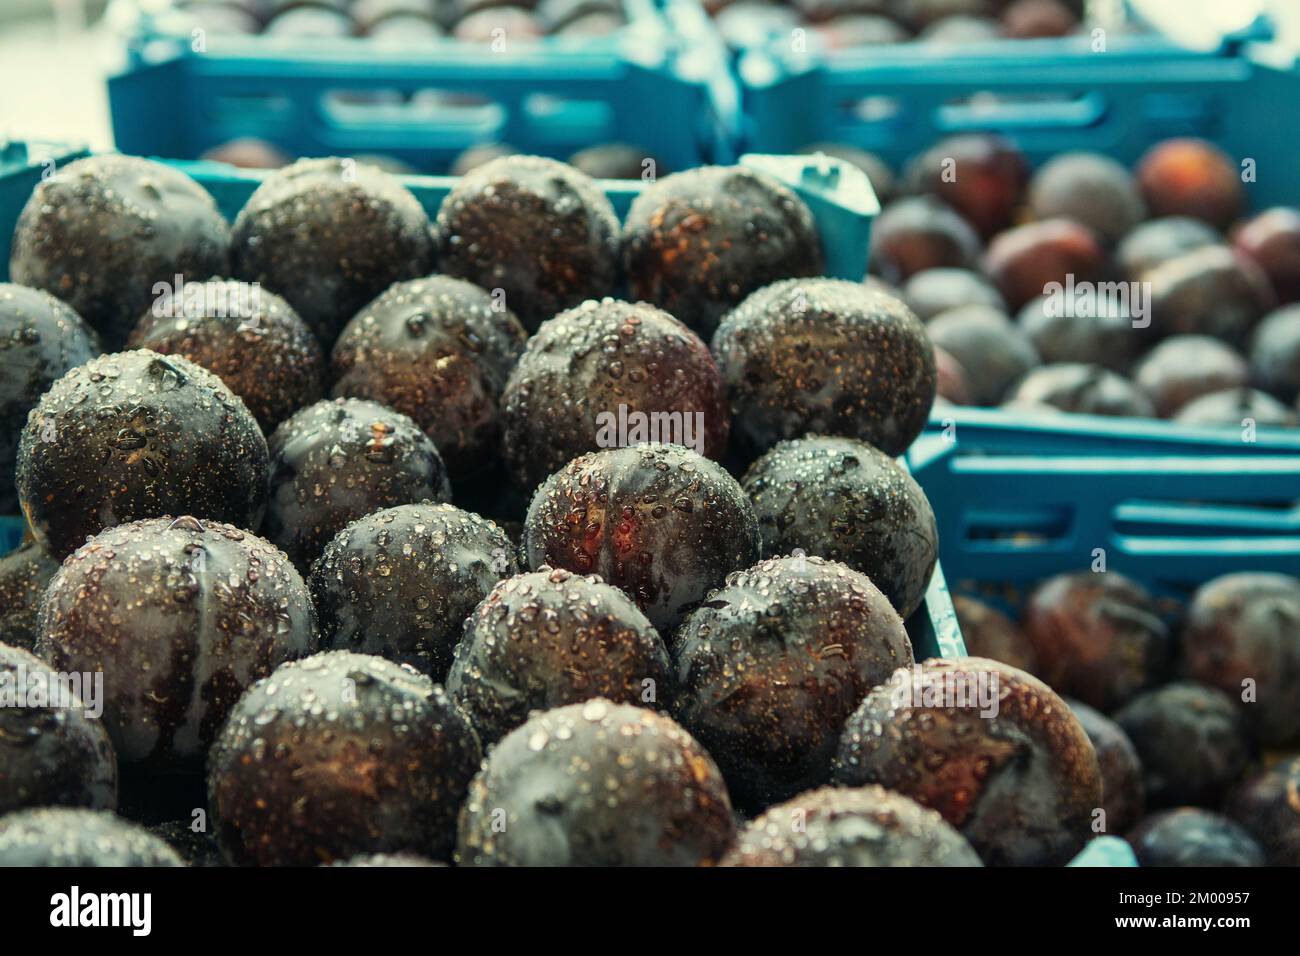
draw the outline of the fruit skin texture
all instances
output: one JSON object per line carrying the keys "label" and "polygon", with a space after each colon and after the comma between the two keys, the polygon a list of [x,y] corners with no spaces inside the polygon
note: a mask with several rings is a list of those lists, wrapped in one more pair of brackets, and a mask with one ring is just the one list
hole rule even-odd
{"label": "fruit skin texture", "polygon": [[1141,360],[1134,372],[1135,383],[1152,399],[1157,414],[1165,418],[1171,417],[1181,408],[1200,396],[1224,389],[1246,385],[1249,380],[1250,372],[1245,359],[1227,344],[1206,335],[1176,335],[1161,342]]}
{"label": "fruit skin texture", "polygon": [[964,134],[945,138],[909,163],[904,175],[909,189],[934,195],[955,209],[986,238],[1008,227],[1019,204],[1029,177],[1028,165],[1015,146],[1003,137],[984,134]]}
{"label": "fruit skin texture", "polygon": [[101,335],[106,348],[118,349],[135,323],[157,296],[156,284],[174,284],[176,274],[196,283],[226,272],[232,232],[210,195],[189,176],[157,162],[113,153],[77,159],[37,185],[19,217],[11,246],[10,272],[13,283],[43,289],[60,298]]}
{"label": "fruit skin texture", "polygon": [[1139,280],[1147,270],[1185,253],[1222,242],[1222,237],[1214,228],[1195,218],[1174,216],[1149,220],[1135,227],[1119,244],[1116,250],[1116,262],[1124,277],[1130,281]]}
{"label": "fruit skin texture", "polygon": [[1234,246],[1259,264],[1266,274],[1280,302],[1291,303],[1300,300],[1300,212],[1291,208],[1280,207],[1266,210],[1245,222],[1233,237]]}
{"label": "fruit skin texture", "polygon": [[410,418],[378,403],[357,399],[335,399],[320,402],[296,413],[270,436],[271,474],[271,498],[265,528],[266,537],[283,551],[305,572],[337,532],[355,519],[390,506],[427,501],[444,502],[450,500],[450,487],[443,462],[433,443]]}
{"label": "fruit skin texture", "polygon": [[742,830],[720,865],[730,867],[800,867],[843,866],[874,867],[911,866],[978,867],[984,864],[967,841],[938,814],[901,795],[874,785],[860,788],[825,787],[799,795],[752,820]]}
{"label": "fruit skin texture", "polygon": [[[1240,704],[1240,714],[1262,743],[1281,746],[1300,739],[1300,697],[1295,690],[1300,677],[1300,579],[1285,574],[1241,573],[1221,576],[1200,587],[1187,610],[1181,642],[1183,676],[1223,691]],[[1253,681],[1254,701],[1242,700],[1246,680]]]}
{"label": "fruit skin texture", "polygon": [[498,406],[507,378],[523,350],[527,334],[511,311],[496,308],[490,293],[467,281],[442,275],[393,284],[346,325],[333,349],[334,396],[368,399],[385,404],[413,419],[435,443],[453,478],[467,476],[488,468],[497,456],[502,427]]}
{"label": "fruit skin texture", "polygon": [[1234,346],[1243,346],[1256,323],[1276,304],[1266,276],[1256,263],[1241,253],[1219,244],[1198,249],[1158,265],[1144,274],[1143,280],[1150,283],[1149,303],[1151,331],[1157,335],[1200,334],[1214,337]]}
{"label": "fruit skin texture", "polygon": [[973,404],[990,406],[999,404],[1013,385],[1040,363],[1039,356],[1027,335],[1000,311],[985,306],[971,305],[949,310],[936,316],[925,328],[935,347],[948,353],[960,364],[965,373]]}
{"label": "fruit skin texture", "polygon": [[409,665],[439,681],[444,681],[466,617],[500,580],[517,572],[515,549],[505,532],[492,522],[448,504],[423,503],[398,506],[364,516],[346,526],[331,540],[313,567],[307,582],[319,617],[322,649],[345,649],[374,655]]}
{"label": "fruit skin texture", "polygon": [[105,810],[61,807],[41,807],[19,811],[0,817],[0,867],[184,867],[184,861],[166,842],[148,831]]}
{"label": "fruit skin texture", "polygon": [[538,156],[509,155],[492,160],[466,173],[442,202],[435,224],[440,272],[474,282],[486,289],[503,289],[506,304],[531,333],[550,317],[587,299],[612,294],[617,277],[620,227],[612,206],[591,177],[564,163]]}
{"label": "fruit skin texture", "polygon": [[1242,427],[1248,419],[1255,425],[1292,427],[1296,424],[1296,413],[1265,392],[1246,387],[1240,387],[1217,391],[1200,397],[1186,404],[1173,417],[1173,421],[1184,424],[1197,425],[1230,425]]}
{"label": "fruit skin texture", "polygon": [[1232,698],[1220,690],[1187,682],[1176,682],[1142,693],[1113,715],[1133,743],[1143,768],[1149,805],[1155,808],[1182,805],[1218,806],[1228,789],[1238,780],[1250,761],[1252,748],[1249,736]]}
{"label": "fruit skin texture", "polygon": [[1154,417],[1154,409],[1149,399],[1128,379],[1101,366],[1078,363],[1059,363],[1041,366],[1029,372],[1014,389],[1006,402],[1006,406],[1056,410],[1083,414],[1128,417]]}
{"label": "fruit skin texture", "polygon": [[1181,807],[1152,814],[1144,819],[1127,837],[1141,867],[1250,867],[1265,865],[1264,851],[1244,828],[1232,820],[1217,813],[1194,807]]}
{"label": "fruit skin texture", "polygon": [[769,175],[743,167],[707,166],[661,178],[633,201],[623,229],[623,261],[631,298],[655,304],[708,339],[725,313],[763,285],[779,278],[820,276],[824,268],[821,245],[811,211],[793,191]]}
{"label": "fruit skin texture", "polygon": [[[461,866],[691,866],[716,864],[733,840],[736,828],[723,778],[707,752],[674,721],[653,711],[597,698],[534,715],[493,748],[472,783],[460,817],[456,859]],[[497,823],[497,810],[504,810],[504,830]]]}
{"label": "fruit skin texture", "polygon": [[[930,660],[871,692],[846,723],[832,779],[835,784],[850,786],[877,783],[936,810],[968,839],[986,865],[1060,865],[1068,861],[1090,837],[1092,814],[1101,801],[1101,778],[1095,752],[1084,730],[1062,699],[1038,679],[1008,666],[980,658]],[[996,702],[997,715],[983,718],[977,692],[981,684]],[[940,706],[921,706],[937,693]],[[963,688],[970,703],[960,707]]]}
{"label": "fruit skin texture", "polygon": [[1114,834],[1125,834],[1142,816],[1145,809],[1145,787],[1142,769],[1137,753],[1132,743],[1119,725],[1095,709],[1081,702],[1067,699],[1069,707],[1086,732],[1096,751],[1102,778],[1102,808],[1105,812],[1105,831]]}
{"label": "fruit skin texture", "polygon": [[904,619],[921,605],[938,557],[937,525],[926,494],[901,464],[868,444],[853,439],[813,436],[778,443],[750,467],[741,482],[757,513],[765,558],[801,552],[844,563],[869,577]]}
{"label": "fruit skin texture", "polygon": [[251,529],[259,526],[267,499],[268,459],[266,443],[251,412],[215,375],[181,357],[140,350],[101,356],[69,372],[47,391],[29,417],[19,446],[17,487],[21,505],[35,538],[57,559],[63,559],[89,537],[118,524],[170,514],[193,514]]}
{"label": "fruit skin texture", "polygon": [[0,515],[17,511],[17,500],[14,488],[15,464],[21,433],[30,411],[53,383],[71,369],[88,361],[100,352],[98,337],[71,308],[47,292],[0,282],[0,367],[5,372],[0,378]]}
{"label": "fruit skin texture", "polygon": [[[109,737],[102,723],[88,715],[80,698],[54,700],[50,706],[37,706],[28,699],[24,706],[0,706],[0,816],[30,806],[66,805],[111,810],[117,807],[117,762]],[[31,688],[33,674],[49,671],[49,666],[27,651],[0,642],[0,670],[15,687]]]}
{"label": "fruit skin texture", "polygon": [[670,643],[676,670],[675,716],[715,757],[738,807],[759,810],[827,782],[843,724],[868,692],[914,661],[911,645],[898,614],[869,579],[842,564],[814,557],[771,559],[732,575],[689,617]]}
{"label": "fruit skin texture", "polygon": [[1068,275],[1073,275],[1076,282],[1095,281],[1103,277],[1106,264],[1106,254],[1094,234],[1086,226],[1060,217],[1041,220],[1014,227],[1000,234],[991,241],[983,259],[983,269],[998,288],[1012,310],[1018,310],[1030,301],[1045,294],[1050,283],[1065,285]]}
{"label": "fruit skin texture", "polygon": [[1143,587],[1115,572],[1061,574],[1043,583],[1031,594],[1021,621],[1037,655],[1040,675],[1050,686],[1108,714],[1166,676],[1172,646],[1168,628],[1158,615],[1153,601]]}
{"label": "fruit skin texture", "polygon": [[527,720],[529,713],[599,697],[618,703],[653,707],[671,697],[671,664],[664,643],[651,624],[624,593],[591,575],[583,577],[566,570],[545,568],[501,581],[468,618],[447,682],[447,690],[470,717],[487,747]]}
{"label": "fruit skin texture", "polygon": [[890,455],[902,454],[924,427],[938,387],[934,351],[923,325],[901,300],[852,282],[831,279],[789,280],[774,283],[756,292],[725,317],[710,346],[723,374],[738,436],[760,453],[779,441],[809,433],[845,436],[865,440]]}
{"label": "fruit skin texture", "polygon": [[575,459],[540,486],[528,508],[521,549],[528,567],[535,570],[544,565],[585,574],[593,573],[627,593],[661,633],[668,633],[731,571],[751,566],[758,560],[760,544],[758,524],[752,506],[737,482],[718,465],[679,445],[646,445],[595,452]]}
{"label": "fruit skin texture", "polygon": [[469,721],[439,685],[411,669],[373,656],[332,650],[287,664],[250,688],[232,712],[212,750],[208,766],[209,801],[223,853],[232,865],[302,866],[347,859],[362,853],[410,852],[445,859],[453,846],[456,814],[481,757],[481,747]]}
{"label": "fruit skin texture", "polygon": [[323,347],[329,349],[343,326],[359,309],[393,283],[428,274],[432,266],[434,249],[428,217],[418,201],[397,179],[375,167],[348,159],[303,159],[268,175],[237,215],[232,232],[232,268],[235,278],[257,282],[285,298],[318,337]]}
{"label": "fruit skin texture", "polygon": [[1113,245],[1145,218],[1145,206],[1127,169],[1113,159],[1095,153],[1074,152],[1059,154],[1042,166],[1035,175],[1029,187],[1029,201],[1036,219],[1062,217],[1074,220],[1092,229],[1108,246]]}
{"label": "fruit skin texture", "polygon": [[913,196],[896,200],[883,209],[871,230],[868,271],[893,284],[903,283],[924,272],[939,268],[968,270],[975,268],[979,260],[982,244],[974,229],[950,207],[930,196]]}
{"label": "fruit skin texture", "polygon": [[682,323],[652,305],[607,300],[588,301],[545,322],[529,343],[505,386],[502,400],[503,450],[519,486],[529,492],[578,455],[599,449],[602,431],[599,415],[619,416],[619,407],[649,416],[659,412],[678,413],[682,427],[677,434],[662,434],[659,440],[689,440],[706,457],[719,460],[725,451],[731,419],[720,371],[706,344]]}
{"label": "fruit skin texture", "polygon": [[1238,216],[1244,204],[1244,192],[1238,166],[1216,146],[1201,140],[1187,138],[1166,140],[1153,146],[1139,161],[1136,174],[1139,186],[1152,216],[1190,216],[1223,230]]}
{"label": "fruit skin texture", "polygon": [[1250,356],[1252,371],[1260,386],[1284,401],[1294,402],[1300,394],[1300,304],[1277,310],[1266,317],[1255,330]]}
{"label": "fruit skin texture", "polygon": [[1250,831],[1266,852],[1268,865],[1281,866],[1300,866],[1300,757],[1293,757],[1266,770],[1262,770],[1247,778],[1228,800],[1227,813]]}
{"label": "fruit skin texture", "polygon": [[965,595],[953,594],[952,599],[965,645],[970,656],[992,659],[1032,674],[1037,672],[1038,665],[1033,646],[1020,626],[1004,614],[984,602]]}
{"label": "fruit skin texture", "polygon": [[61,563],[32,541],[5,555],[0,556],[0,640],[11,646],[27,650],[32,648],[38,635],[38,618],[40,605],[49,581],[59,569]]}
{"label": "fruit skin texture", "polygon": [[[323,397],[325,361],[321,345],[304,322],[282,298],[266,290],[258,290],[255,300],[246,284],[226,279],[211,279],[199,285],[204,295],[203,302],[184,300],[173,303],[177,315],[146,313],[128,336],[128,348],[146,348],[162,354],[178,354],[217,375],[247,406],[266,435],[297,409],[313,403]],[[206,302],[219,303],[216,307],[207,307]]]}
{"label": "fruit skin texture", "polygon": [[58,671],[104,672],[103,719],[121,762],[161,770],[189,770],[200,766],[209,744],[242,691],[283,661],[315,650],[315,617],[306,586],[282,554],[263,540],[229,525],[186,516],[133,522],[101,533],[73,554],[51,581],[41,612],[36,653]]}

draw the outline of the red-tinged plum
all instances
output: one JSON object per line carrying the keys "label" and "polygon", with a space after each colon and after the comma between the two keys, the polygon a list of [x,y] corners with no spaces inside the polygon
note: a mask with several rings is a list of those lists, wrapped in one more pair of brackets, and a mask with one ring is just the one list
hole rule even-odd
{"label": "red-tinged plum", "polygon": [[1166,140],[1152,147],[1139,161],[1136,176],[1146,203],[1153,216],[1187,216],[1199,219],[1221,230],[1231,224],[1240,214],[1245,204],[1241,171],[1225,153],[1212,144],[1202,140],[1187,138]]}
{"label": "red-tinged plum", "polygon": [[1289,575],[1269,573],[1233,573],[1216,578],[1199,588],[1188,607],[1182,633],[1182,673],[1188,678],[1220,689],[1239,702],[1242,716],[1258,738],[1268,744],[1281,745],[1300,740],[1300,697],[1295,692],[1293,675],[1300,674],[1300,579]]}
{"label": "red-tinged plum", "polygon": [[1040,680],[1009,666],[982,658],[934,659],[900,673],[868,695],[846,724],[832,779],[844,787],[877,783],[937,811],[971,843],[986,865],[1061,865],[1074,856],[1092,836],[1093,812],[1101,803],[1101,777],[1095,751],[1084,729],[1063,700]]}
{"label": "red-tinged plum", "polygon": [[1040,585],[1030,596],[1021,622],[1035,650],[1039,665],[1038,674],[1056,690],[1108,713],[1166,677],[1173,645],[1168,627],[1158,614],[1154,601],[1142,586],[1116,572],[1059,574]]}
{"label": "red-tinged plum", "polygon": [[732,571],[748,567],[758,560],[760,541],[758,523],[752,505],[737,481],[717,464],[679,445],[647,445],[599,451],[581,456],[547,479],[538,489],[528,510],[521,549],[528,567],[535,570],[544,565],[599,577],[626,592],[660,632],[668,633]]}
{"label": "red-tinged plum", "polygon": [[770,175],[745,167],[707,166],[662,178],[644,190],[632,203],[623,228],[623,262],[631,299],[651,302],[709,339],[723,315],[759,288],[782,278],[820,276],[824,267],[821,244],[811,211],[798,195]]}
{"label": "red-tinged plum", "polygon": [[482,288],[464,280],[439,275],[394,284],[356,315],[343,329],[332,351],[333,396],[366,399],[386,405],[414,420],[436,445],[454,480],[487,470],[497,459],[502,426],[499,405],[506,381],[523,349],[527,334],[514,314]]}
{"label": "red-tinged plum", "polygon": [[981,236],[988,238],[1009,226],[1022,199],[1029,179],[1028,165],[1016,146],[1002,137],[986,134],[962,134],[944,139],[911,161],[906,169],[904,178],[909,191],[932,195],[956,210]]}

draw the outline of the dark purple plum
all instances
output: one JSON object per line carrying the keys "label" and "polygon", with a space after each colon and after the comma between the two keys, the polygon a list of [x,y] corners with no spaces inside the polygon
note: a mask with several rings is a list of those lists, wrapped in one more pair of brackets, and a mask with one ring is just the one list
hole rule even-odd
{"label": "dark purple plum", "polygon": [[593,573],[626,592],[660,632],[669,633],[729,572],[751,566],[758,558],[761,540],[753,507],[738,483],[717,464],[679,445],[647,445],[599,451],[581,456],[547,479],[538,489],[528,510],[521,549],[529,569],[545,565],[585,574]]}
{"label": "dark purple plum", "polygon": [[266,537],[283,550],[305,572],[332,538],[350,522],[384,508],[427,501],[444,502],[450,499],[450,488],[441,456],[431,440],[412,419],[378,403],[357,399],[334,399],[308,406],[287,420],[270,436],[271,492],[265,527]]}
{"label": "dark purple plum", "polygon": [[439,685],[410,668],[368,655],[334,650],[285,664],[250,688],[235,707],[213,747],[208,766],[209,801],[223,855],[232,865],[302,866],[347,859],[362,853],[414,853],[446,859],[454,845],[456,816],[483,753],[472,726]]}
{"label": "dark purple plum", "polygon": [[971,305],[979,305],[1005,312],[1005,303],[1000,294],[985,277],[969,269],[940,267],[916,273],[909,278],[902,288],[902,295],[906,303],[921,320],[927,322],[936,316],[950,309]]}
{"label": "dark purple plum", "polygon": [[1092,309],[1065,308],[1062,298],[1048,295],[1040,297],[1025,304],[1016,316],[1016,322],[1028,337],[1045,364],[1080,363],[1099,366],[1125,375],[1146,343],[1140,330],[1134,329],[1132,311],[1123,307],[1123,302],[1095,301]]}
{"label": "dark purple plum", "polygon": [[591,177],[572,167],[545,157],[513,155],[496,158],[464,175],[443,201],[435,223],[441,272],[469,280],[489,290],[500,290],[505,304],[530,332],[551,317],[588,299],[612,294],[618,271],[619,223],[611,205]]}
{"label": "dark purple plum", "polygon": [[0,642],[29,651],[34,645],[38,634],[38,613],[48,582],[60,568],[60,563],[35,542],[29,542],[0,558]]}
{"label": "dark purple plum", "polygon": [[17,698],[0,707],[0,815],[29,807],[62,805],[112,810],[117,806],[117,763],[112,744],[97,711],[104,701],[95,698],[93,687],[82,686],[82,696],[74,695],[78,684],[64,685],[47,664],[25,650],[0,642],[0,688],[0,700],[12,693]]}
{"label": "dark purple plum", "polygon": [[1227,813],[1251,833],[1266,853],[1268,864],[1276,866],[1300,866],[1300,757],[1292,757],[1249,776],[1234,793],[1228,803]]}
{"label": "dark purple plum", "polygon": [[1107,245],[1114,245],[1145,218],[1145,206],[1132,176],[1122,164],[1106,156],[1088,152],[1068,152],[1056,156],[1041,167],[1030,182],[1028,196],[1029,208],[1037,219],[1063,218],[1077,222],[1089,228]]}
{"label": "dark purple plum", "polygon": [[730,867],[812,867],[835,866],[876,867],[976,867],[984,865],[968,841],[938,814],[903,796],[876,786],[856,788],[825,787],[798,795],[747,823],[720,865]]}
{"label": "dark purple plum", "polygon": [[934,514],[924,492],[902,465],[869,444],[848,438],[809,436],[779,443],[751,466],[741,481],[758,517],[764,557],[775,557],[800,552],[841,562],[868,576],[903,618],[909,617],[922,603],[938,557],[938,537]]}
{"label": "dark purple plum", "polygon": [[1031,674],[1037,671],[1037,658],[1032,644],[1020,626],[1005,614],[983,601],[964,595],[953,595],[952,600],[967,652],[972,656],[994,660]]}
{"label": "dark purple plum", "polygon": [[672,666],[662,638],[626,594],[595,577],[547,567],[501,581],[468,618],[447,682],[447,690],[470,717],[485,746],[491,746],[516,727],[524,723],[532,710],[545,710],[598,697],[615,702],[659,708],[669,700],[672,683]]}
{"label": "dark purple plum", "polygon": [[315,333],[325,348],[330,348],[342,327],[366,304],[395,282],[425,275],[432,268],[434,248],[428,216],[414,196],[395,177],[371,165],[347,158],[303,159],[268,175],[242,208],[233,226],[232,267],[236,278],[257,282],[283,297]]}
{"label": "dark purple plum", "polygon": [[685,622],[670,645],[677,672],[673,714],[717,760],[737,807],[757,811],[827,782],[844,723],[866,695],[898,669],[913,665],[912,647],[899,615],[870,579],[844,565],[814,557],[786,557],[766,560],[747,570],[730,575]]}
{"label": "dark purple plum", "polygon": [[1290,427],[1297,424],[1297,413],[1265,392],[1245,387],[1218,391],[1199,397],[1181,408],[1174,416],[1174,420],[1182,424],[1203,425],[1232,425],[1241,426],[1247,422],[1257,425]]}
{"label": "dark purple plum", "polygon": [[899,284],[922,272],[939,268],[974,269],[979,261],[981,242],[973,228],[950,207],[931,195],[900,198],[890,203],[879,215],[872,226],[868,264],[870,272],[891,283]]}
{"label": "dark purple plum", "polygon": [[1264,851],[1245,828],[1225,816],[1195,807],[1181,807],[1155,813],[1145,818],[1127,837],[1134,850],[1139,865],[1143,867],[1251,867],[1265,865]]}
{"label": "dark purple plum", "polygon": [[1135,227],[1119,244],[1116,250],[1117,264],[1126,279],[1133,281],[1139,280],[1148,270],[1187,253],[1209,246],[1222,244],[1222,236],[1212,227],[1197,219],[1179,216],[1151,219]]}
{"label": "dark purple plum", "polygon": [[1186,334],[1174,336],[1160,343],[1145,356],[1134,370],[1134,381],[1150,398],[1158,415],[1165,418],[1172,417],[1179,409],[1200,396],[1247,384],[1250,377],[1250,370],[1244,358],[1231,346],[1207,335]]}
{"label": "dark purple plum", "polygon": [[255,530],[260,523],[267,499],[268,463],[267,445],[252,414],[218,377],[180,356],[164,356],[146,349],[101,356],[71,370],[48,390],[28,418],[19,447],[16,485],[23,510],[35,539],[57,559],[63,559],[89,537],[117,524],[171,514],[192,514]]}
{"label": "dark purple plum", "polygon": [[575,457],[602,448],[656,441],[687,445],[709,458],[720,459],[726,448],[731,418],[721,374],[708,346],[685,325],[652,305],[604,299],[588,301],[545,322],[528,344],[504,388],[501,413],[504,425],[503,453],[520,488],[529,492]]}
{"label": "dark purple plum", "polygon": [[1097,755],[1102,779],[1102,808],[1105,812],[1105,832],[1118,835],[1126,833],[1143,815],[1145,808],[1145,788],[1142,768],[1133,744],[1117,723],[1097,710],[1081,702],[1067,699],[1070,709],[1083,727],[1093,745]]}
{"label": "dark purple plum", "polygon": [[1142,279],[1149,283],[1152,332],[1159,336],[1199,334],[1215,337],[1235,346],[1242,346],[1259,320],[1274,307],[1275,300],[1266,275],[1250,258],[1223,245],[1204,247],[1169,260],[1147,271]]}
{"label": "dark purple plum", "polygon": [[332,351],[333,396],[374,400],[412,418],[435,443],[453,479],[481,472],[496,462],[502,426],[498,407],[507,378],[523,350],[527,334],[516,317],[485,290],[469,282],[442,275],[394,284],[345,325]]}
{"label": "dark purple plum", "polygon": [[1218,689],[1188,682],[1175,682],[1138,694],[1112,716],[1133,743],[1143,769],[1148,802],[1152,808],[1188,805],[1217,807],[1248,766],[1253,750],[1249,733],[1233,697]]}
{"label": "dark purple plum", "polygon": [[709,339],[724,314],[758,289],[778,279],[818,276],[823,272],[823,255],[812,212],[798,195],[770,175],[745,167],[706,166],[660,179],[646,189],[633,201],[623,228],[623,262],[631,299],[652,302]]}
{"label": "dark purple plum", "polygon": [[122,762],[150,770],[190,770],[201,766],[208,747],[242,691],[283,661],[314,651],[317,640],[314,611],[305,583],[283,555],[265,541],[230,525],[188,517],[150,519],[108,529],[74,552],[51,581],[41,611],[36,653],[61,672],[103,672],[103,720]]}
{"label": "dark purple plum", "polygon": [[1268,277],[1278,300],[1283,303],[1291,303],[1300,300],[1300,211],[1292,208],[1279,207],[1266,210],[1242,224],[1233,237],[1234,247],[1257,263]]}
{"label": "dark purple plum", "polygon": [[829,279],[789,280],[774,283],[756,292],[725,317],[712,342],[734,415],[733,427],[743,446],[760,453],[779,441],[813,433],[863,439],[890,455],[902,454],[923,429],[937,389],[933,347],[923,325],[900,299],[850,281]]}
{"label": "dark purple plum", "polygon": [[1066,218],[1051,218],[1016,226],[999,234],[991,241],[983,259],[983,270],[997,287],[1012,310],[1019,310],[1028,302],[1054,291],[1056,285],[1063,286],[1072,278],[1075,283],[1096,282],[1104,277],[1107,263],[1106,254],[1095,234],[1087,227]]}
{"label": "dark purple plum", "polygon": [[1126,378],[1101,366],[1078,363],[1056,363],[1042,366],[1031,371],[1015,386],[1006,402],[1007,407],[1048,409],[1081,414],[1126,417],[1155,417],[1154,409],[1148,397]]}
{"label": "dark purple plum", "polygon": [[14,483],[16,458],[20,437],[29,413],[52,384],[73,368],[88,361],[100,352],[98,338],[71,308],[47,292],[0,282],[0,366],[5,371],[0,380],[0,514],[9,514],[18,510]]}
{"label": "dark purple plum", "polygon": [[307,580],[318,615],[322,649],[338,649],[378,655],[429,674],[436,681],[444,681],[466,618],[500,580],[517,572],[515,549],[505,532],[491,521],[448,504],[406,504],[369,514],[348,524],[326,546]]}
{"label": "dark purple plum", "polygon": [[1010,141],[995,135],[975,133],[952,136],[942,140],[910,162],[904,176],[909,191],[925,193],[936,197],[953,208],[986,239],[1010,226],[1029,179],[1029,169],[1022,154]]}
{"label": "dark purple plum", "polygon": [[130,330],[158,296],[158,285],[170,286],[179,274],[186,281],[200,282],[227,271],[232,232],[212,197],[187,174],[150,160],[116,154],[101,154],[73,161],[37,185],[19,217],[11,245],[10,274],[14,283],[46,290],[63,301],[100,334],[106,347],[119,349]]}
{"label": "dark purple plum", "polygon": [[0,817],[0,867],[184,867],[184,861],[164,840],[106,810],[64,807],[42,807],[23,810]]}
{"label": "dark purple plum", "polygon": [[320,343],[284,299],[268,291],[233,280],[213,279],[187,285],[182,299],[172,301],[170,308],[147,312],[129,335],[127,347],[181,356],[217,375],[247,406],[266,435],[298,409],[318,401],[324,394],[325,358]]}
{"label": "dark purple plum", "polygon": [[472,783],[460,817],[456,860],[462,866],[694,866],[717,863],[735,838],[735,824],[723,777],[704,748],[670,718],[646,709],[595,698],[536,714],[507,735],[491,751]]}
{"label": "dark purple plum", "polygon": [[925,327],[932,344],[953,357],[965,371],[972,404],[989,406],[1001,403],[1015,383],[1039,364],[1040,359],[1028,336],[999,310],[980,305],[971,305],[949,310],[933,318]]}
{"label": "dark purple plum", "polygon": [[1293,402],[1300,394],[1300,304],[1277,310],[1264,318],[1254,332],[1250,356],[1252,375],[1259,386],[1283,401]]}

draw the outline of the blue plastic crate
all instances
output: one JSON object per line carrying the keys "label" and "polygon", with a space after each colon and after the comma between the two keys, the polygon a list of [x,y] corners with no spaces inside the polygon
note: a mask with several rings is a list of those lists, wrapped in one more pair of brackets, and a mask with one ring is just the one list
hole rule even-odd
{"label": "blue plastic crate", "polygon": [[1104,549],[1106,567],[1138,580],[1159,596],[1183,599],[1200,584],[1221,574],[1237,571],[1300,573],[1300,429],[1261,429],[1253,442],[1243,442],[1240,429],[1170,427],[1168,423],[1061,415],[1026,420],[982,409],[943,409],[907,454],[914,474],[926,492],[936,513],[945,570],[956,587],[996,584],[1012,597],[1053,574],[1089,569],[1096,549]]}
{"label": "blue plastic crate", "polygon": [[1231,37],[1215,50],[1187,50],[1158,35],[1111,36],[1105,52],[1095,52],[1087,37],[948,46],[915,43],[840,51],[828,56],[794,53],[787,41],[745,51],[736,62],[743,97],[741,140],[747,150],[791,153],[813,142],[847,143],[877,153],[896,167],[948,135],[972,131],[998,132],[1015,141],[1034,165],[1066,150],[1100,151],[1130,165],[1157,141],[1176,136],[1198,136],[1214,142],[1236,159],[1255,159],[1257,180],[1246,185],[1254,206],[1300,203],[1300,179],[1291,174],[1300,144],[1300,77],[1292,54],[1271,45]]}
{"label": "blue plastic crate", "polygon": [[179,34],[176,18],[141,15],[130,37],[126,67],[108,80],[116,145],[124,152],[192,160],[213,147],[240,137],[263,138],[295,156],[385,154],[422,171],[443,172],[465,148],[500,141],[524,152],[563,158],[584,147],[617,140],[641,146],[672,170],[734,159],[732,132],[738,122],[738,90],[698,0],[623,0],[629,24],[611,36],[587,39],[545,38],[510,45],[501,53],[455,39],[419,40],[407,45],[378,44],[365,38],[313,39],[207,36],[204,52],[194,52],[189,33]]}

